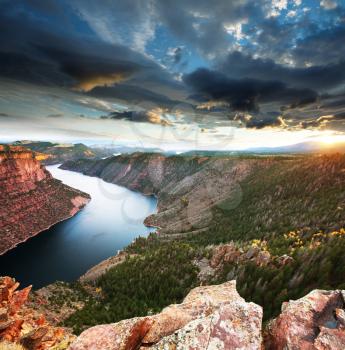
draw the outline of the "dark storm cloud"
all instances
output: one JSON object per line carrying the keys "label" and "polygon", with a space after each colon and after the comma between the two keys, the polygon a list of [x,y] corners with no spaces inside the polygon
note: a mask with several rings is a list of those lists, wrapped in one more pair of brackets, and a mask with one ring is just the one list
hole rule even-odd
{"label": "dark storm cloud", "polygon": [[302,68],[285,66],[276,63],[270,59],[253,58],[240,52],[234,52],[229,54],[225,62],[221,64],[219,68],[224,72],[235,78],[243,78],[250,77],[255,79],[268,80],[276,79],[294,87],[315,89],[321,91],[336,87],[344,82],[345,82],[345,60],[341,60],[337,63],[333,64],[307,67]]}
{"label": "dark storm cloud", "polygon": [[108,119],[119,120],[123,120],[139,122],[144,122],[148,121],[148,118],[146,112],[142,111],[141,112],[135,111],[128,111],[118,112],[114,111],[116,112],[111,112],[107,115],[103,115],[99,118],[104,120]]}
{"label": "dark storm cloud", "polygon": [[10,78],[43,84],[48,83],[59,85],[68,85],[74,80],[82,80],[100,75],[123,72],[129,74],[142,64],[148,64],[147,60],[127,48],[119,46],[113,46],[101,42],[97,42],[91,38],[81,38],[58,35],[43,29],[28,18],[13,18],[4,16],[0,20],[0,57],[1,61],[0,74]]}
{"label": "dark storm cloud", "polygon": [[242,124],[247,128],[256,129],[262,129],[268,127],[285,127],[286,125],[284,119],[279,115],[281,114],[276,115],[272,115],[268,114],[262,116],[258,115],[252,115],[240,113],[237,113],[233,119],[233,120],[238,121]]}
{"label": "dark storm cloud", "polygon": [[94,55],[90,53],[81,54],[74,52],[70,52],[63,49],[58,49],[51,47],[40,47],[38,48],[51,59],[57,63],[61,72],[76,80],[76,88],[87,91],[91,90],[95,87],[101,85],[111,85],[127,79],[142,68],[138,63],[122,61],[115,58],[109,59],[111,58]]}
{"label": "dark storm cloud", "polygon": [[120,112],[116,111],[110,112],[109,114],[101,116],[100,119],[107,120],[107,119],[116,120],[125,120],[135,122],[139,122],[157,124],[164,126],[171,125],[164,117],[164,112],[161,108],[157,108],[147,111],[124,111]]}
{"label": "dark storm cloud", "polygon": [[281,104],[294,104],[298,105],[308,102],[314,102],[317,97],[317,93],[309,89],[290,88],[280,81],[272,80],[267,81],[247,78],[239,80],[231,79],[222,73],[205,69],[199,69],[194,72],[184,76],[184,81],[194,89],[199,94],[210,100],[223,101],[229,103],[231,109],[235,111],[248,111],[259,112],[261,103],[277,102]]}
{"label": "dark storm cloud", "polygon": [[296,46],[292,51],[292,55],[297,63],[302,65],[307,62],[315,65],[336,64],[341,58],[345,57],[345,24],[343,16],[343,21],[340,25],[320,31],[303,39],[298,40]]}
{"label": "dark storm cloud", "polygon": [[128,102],[135,105],[145,105],[146,102],[158,106],[173,107],[179,104],[180,101],[172,99],[163,94],[158,93],[147,89],[143,87],[130,85],[126,84],[123,84],[110,87],[96,87],[88,93],[88,95],[99,98],[112,98],[116,96],[117,99]]}
{"label": "dark storm cloud", "polygon": [[[344,98],[335,95],[345,83],[345,10],[340,0],[336,9],[321,7],[319,3],[298,5],[294,1],[240,0],[129,0],[106,1],[92,0],[73,0],[66,2],[55,0],[0,0],[0,77],[38,85],[40,89],[50,86],[57,87],[59,91],[75,90],[70,96],[91,96],[106,102],[119,100],[135,105],[151,104],[155,107],[173,108],[182,102],[186,102],[187,88],[191,90],[189,107],[193,108],[200,102],[224,102],[211,108],[226,117],[231,112],[251,112],[238,114],[236,120],[247,128],[284,127],[285,123],[308,123],[325,124],[331,120],[341,122],[338,116],[345,107]],[[113,115],[113,119],[149,121],[144,112],[130,117]],[[199,69],[185,76],[183,82],[178,81],[180,74],[185,71],[188,57],[188,69],[206,65],[209,69]],[[167,50],[170,55],[168,65],[164,60]]]}
{"label": "dark storm cloud", "polygon": [[[19,16],[13,16],[10,3],[6,4],[10,7],[0,6],[4,10],[0,14],[0,77],[8,78],[38,85],[45,85],[77,89],[81,91],[90,91],[99,86],[109,86],[133,79],[139,88],[135,93],[137,97],[143,92],[156,89],[160,91],[163,97],[165,88],[176,89],[176,84],[168,72],[164,70],[151,59],[123,45],[105,42],[89,35],[78,35],[74,33],[64,32],[63,28],[57,29],[46,25],[46,20],[34,19],[24,12]],[[116,91],[112,90],[113,94],[108,93],[108,98],[117,99]],[[147,86],[149,81],[150,87],[142,90],[141,86]],[[40,1],[35,1],[36,7],[40,5]],[[140,100],[144,99],[149,93],[144,94]]]}
{"label": "dark storm cloud", "polygon": [[345,120],[345,111],[341,112],[340,112],[333,115],[329,115],[323,116],[313,120],[303,121],[300,123],[301,127],[305,129],[312,128],[319,128],[333,122],[344,122]]}

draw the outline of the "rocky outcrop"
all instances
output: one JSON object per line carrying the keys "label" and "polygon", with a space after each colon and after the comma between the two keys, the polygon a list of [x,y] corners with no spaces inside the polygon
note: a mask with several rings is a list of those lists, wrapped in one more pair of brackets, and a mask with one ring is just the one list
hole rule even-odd
{"label": "rocky outcrop", "polygon": [[74,215],[89,202],[90,196],[87,194],[62,184],[62,182],[53,178],[49,172],[45,169],[35,157],[34,153],[20,146],[8,146],[0,145],[0,205],[1,209],[0,214],[0,254],[1,254],[14,247],[19,243],[24,241],[58,222],[66,219]]}
{"label": "rocky outcrop", "polygon": [[261,349],[261,330],[262,310],[260,306],[252,303],[248,303],[237,293],[235,280],[221,285],[198,287],[192,290],[181,304],[168,306],[158,315],[130,319],[114,324],[97,326],[84,331],[70,347],[69,350],[84,350],[88,349],[99,350],[172,349],[186,350],[237,349],[250,350]]}
{"label": "rocky outcrop", "polygon": [[60,349],[65,349],[72,341],[74,337],[62,328],[52,327],[46,320],[43,314],[40,314],[25,305],[32,287],[27,287],[21,290],[17,290],[19,284],[13,279],[9,277],[0,277],[0,347],[3,342],[8,342],[14,344],[21,344],[24,349],[31,350]]}
{"label": "rocky outcrop", "polygon": [[98,264],[94,266],[79,278],[79,281],[84,284],[90,283],[94,283],[97,280],[111,268],[112,268],[120,264],[126,260],[126,258],[135,256],[133,255],[135,254],[129,254],[123,251],[120,251],[117,255],[113,256],[102,261]]}
{"label": "rocky outcrop", "polygon": [[345,349],[345,314],[344,301],[345,291],[341,290],[328,291],[322,290],[314,290],[304,297],[295,301],[290,301],[283,304],[281,314],[263,330],[262,325],[262,308],[256,304],[247,302],[236,292],[236,282],[232,281],[219,285],[197,287],[190,292],[181,304],[171,305],[163,309],[161,313],[155,315],[124,320],[114,324],[100,325],[87,329],[76,339],[67,329],[53,326],[45,314],[31,305],[38,300],[27,302],[31,287],[17,291],[19,284],[10,277],[0,277],[0,347],[5,342],[22,345],[27,350],[63,349],[76,350],[201,350],[264,350],[341,350]]}
{"label": "rocky outcrop", "polygon": [[293,349],[306,350],[341,350],[345,349],[345,326],[344,291],[337,290],[333,291],[315,290],[304,297],[295,301],[291,301],[282,305],[282,314],[269,325],[268,332],[266,339],[266,349],[273,350]]}

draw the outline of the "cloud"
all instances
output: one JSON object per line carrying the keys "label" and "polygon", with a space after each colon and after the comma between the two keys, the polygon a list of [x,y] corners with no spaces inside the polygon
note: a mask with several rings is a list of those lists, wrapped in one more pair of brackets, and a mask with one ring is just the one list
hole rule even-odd
{"label": "cloud", "polygon": [[318,128],[318,129],[325,126],[329,123],[339,121],[344,122],[345,120],[345,111],[343,111],[332,115],[328,115],[322,116],[318,118],[315,120],[310,120],[301,122],[301,127],[305,129],[310,128]]}
{"label": "cloud", "polygon": [[300,104],[308,102],[314,102],[317,97],[317,93],[309,89],[304,89],[290,88],[280,81],[272,80],[242,79],[238,80],[232,79],[219,72],[206,69],[199,69],[194,72],[184,76],[184,81],[196,91],[196,92],[207,100],[223,101],[229,103],[230,109],[237,111],[243,111],[258,112],[260,109],[260,103],[277,102],[284,104]]}
{"label": "cloud", "polygon": [[[32,96],[33,91],[53,89],[55,96],[74,111],[67,115],[103,115],[116,108],[116,103],[120,103],[131,111],[141,110],[150,112],[135,112],[131,115],[105,115],[106,118],[121,119],[152,123],[165,123],[169,119],[157,108],[173,110],[182,103],[188,104],[188,109],[197,112],[195,119],[201,125],[206,118],[209,128],[217,117],[223,122],[237,115],[237,121],[247,128],[292,127],[304,122],[338,127],[343,121],[337,116],[345,109],[345,97],[338,95],[345,83],[345,28],[344,23],[345,9],[341,1],[324,0],[306,11],[300,0],[257,0],[216,0],[154,0],[146,1],[136,0],[96,1],[72,0],[68,2],[36,0],[2,0],[0,4],[0,82],[15,81],[23,89],[13,89],[13,95],[28,105],[26,96]],[[44,104],[51,101],[47,91],[46,99],[36,99]],[[77,101],[83,99],[91,100],[89,106]],[[188,72],[182,81],[178,81],[184,72]],[[189,121],[181,118],[181,124]]]}
{"label": "cloud", "polygon": [[11,116],[7,113],[1,112],[0,112],[0,118],[7,118]]}
{"label": "cloud", "polygon": [[256,129],[261,129],[269,127],[275,127],[284,128],[288,126],[281,115],[267,115],[259,116],[261,115],[253,116],[249,114],[241,113],[237,113],[233,119],[233,120],[238,121],[242,124],[247,128]]}
{"label": "cloud", "polygon": [[53,114],[49,114],[48,113],[47,118],[62,118],[64,115],[61,113],[51,113]]}
{"label": "cloud", "polygon": [[144,52],[146,44],[154,35],[155,22],[154,13],[154,7],[151,1],[134,1],[122,0],[102,2],[95,0],[90,0],[86,2],[83,0],[73,0],[69,3],[77,12],[82,19],[86,21],[91,28],[104,40],[112,44],[119,44],[126,45],[140,52]]}
{"label": "cloud", "polygon": [[270,59],[255,58],[237,51],[232,53],[219,65],[219,69],[234,78],[243,78],[250,77],[254,79],[269,80],[276,79],[294,87],[316,89],[320,91],[327,91],[327,89],[336,87],[345,82],[345,59],[333,64],[316,66],[300,68],[281,65],[276,63]]}
{"label": "cloud", "polygon": [[[311,33],[307,36],[297,40],[295,45],[291,51],[291,55],[296,65],[302,67],[307,65],[316,66],[325,66],[333,64],[334,65],[344,60],[345,52],[345,48],[343,44],[345,40],[345,32],[344,19],[340,20],[334,25]],[[344,18],[345,12],[340,10],[339,13],[340,17]]]}
{"label": "cloud", "polygon": [[[45,25],[38,20],[33,20],[32,16],[12,16],[10,2],[7,7],[3,7],[0,16],[0,77],[41,86],[55,86],[65,90],[70,89],[84,93],[91,93],[99,87],[103,89],[95,91],[95,95],[100,95],[109,99],[116,99],[118,94],[125,99],[144,101],[147,96],[151,100],[172,103],[170,96],[174,96],[174,92],[181,97],[182,85],[173,79],[173,76],[150,58],[121,44],[110,44],[96,38],[92,35],[64,32],[63,28],[56,29]],[[119,89],[112,89],[113,85],[122,86],[124,82],[132,84],[130,88],[123,86],[124,93]],[[34,1],[37,8],[42,4],[43,12],[49,10],[39,1]],[[129,89],[134,96],[129,96]],[[107,88],[111,89],[105,92]]]}
{"label": "cloud", "polygon": [[321,7],[325,8],[327,10],[332,10],[337,8],[337,2],[333,0],[321,0],[320,3]]}
{"label": "cloud", "polygon": [[136,122],[144,122],[155,124],[159,124],[163,126],[168,126],[173,124],[169,120],[165,119],[164,114],[168,111],[161,108],[156,108],[146,111],[127,111],[119,112],[117,111],[111,112],[107,115],[104,115],[99,118],[103,119],[124,120]]}
{"label": "cloud", "polygon": [[94,76],[89,76],[81,77],[78,79],[78,83],[73,87],[77,90],[84,91],[90,91],[96,87],[99,86],[111,86],[117,83],[124,81],[128,78],[129,75],[125,73],[121,72],[117,73],[103,74],[97,74]]}
{"label": "cloud", "polygon": [[172,108],[172,107],[181,103],[180,101],[169,98],[166,94],[162,94],[137,85],[122,84],[109,87],[97,87],[92,90],[88,92],[88,95],[99,98],[114,99],[126,102],[139,107],[141,106],[145,107],[146,104]]}
{"label": "cloud", "polygon": [[183,48],[181,47],[171,47],[173,48],[169,48],[167,52],[167,56],[168,56],[172,59],[172,63],[175,64],[175,65],[180,63],[182,59],[183,53]]}

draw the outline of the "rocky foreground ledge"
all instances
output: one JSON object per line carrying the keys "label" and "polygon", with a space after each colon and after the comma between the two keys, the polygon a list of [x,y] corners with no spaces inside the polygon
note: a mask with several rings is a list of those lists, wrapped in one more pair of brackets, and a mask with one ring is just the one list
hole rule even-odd
{"label": "rocky foreground ledge", "polygon": [[35,154],[31,151],[19,146],[0,145],[0,235],[0,255],[22,242],[55,224],[74,215],[86,205],[90,200],[90,195],[65,185],[61,181],[54,179],[48,171],[40,163],[36,158]]}
{"label": "rocky foreground ledge", "polygon": [[127,319],[114,324],[96,326],[85,330],[77,339],[66,329],[50,325],[44,315],[31,308],[26,302],[30,292],[30,287],[18,291],[18,283],[9,277],[0,277],[0,349],[12,349],[8,344],[19,345],[13,349],[41,350],[49,349],[58,350],[144,350],[148,349],[157,350],[279,350],[345,350],[345,320],[344,299],[345,291],[339,290],[332,291],[314,290],[301,299],[283,304],[281,314],[264,329],[262,325],[262,308],[256,304],[247,302],[236,292],[236,281],[231,281],[218,285],[196,287],[190,292],[181,304],[168,306],[156,315]]}
{"label": "rocky foreground ledge", "polygon": [[24,349],[33,350],[44,350],[48,349],[55,350],[61,350],[66,349],[71,342],[75,337],[64,328],[52,326],[46,319],[44,315],[35,311],[26,305],[31,290],[31,286],[18,290],[19,283],[9,277],[0,277],[0,350],[20,350]]}
{"label": "rocky foreground ledge", "polygon": [[96,326],[84,331],[68,349],[73,350],[143,350],[147,349],[162,350],[219,350],[224,349],[259,350],[263,349],[280,350],[341,350],[345,349],[345,326],[344,291],[330,291],[314,290],[303,298],[283,304],[281,315],[270,323],[265,331],[262,327],[262,308],[254,303],[248,303],[237,293],[235,280],[219,285],[199,287],[192,290],[181,304],[168,306],[159,314],[152,316],[129,319],[113,324]]}

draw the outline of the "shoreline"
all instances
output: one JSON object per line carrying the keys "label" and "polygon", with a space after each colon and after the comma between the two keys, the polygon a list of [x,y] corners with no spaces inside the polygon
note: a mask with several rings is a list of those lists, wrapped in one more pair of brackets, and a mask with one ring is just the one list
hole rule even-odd
{"label": "shoreline", "polygon": [[0,257],[4,255],[10,251],[14,249],[19,245],[40,234],[48,230],[55,225],[59,224],[59,223],[67,220],[75,216],[82,210],[83,210],[86,205],[90,202],[91,198],[89,198],[87,203],[81,207],[80,208],[78,211],[70,215],[65,218],[58,220],[55,222],[49,225],[43,229],[39,231],[34,233],[25,239],[17,242],[9,248],[2,252],[0,252]]}

